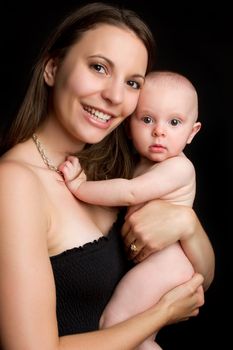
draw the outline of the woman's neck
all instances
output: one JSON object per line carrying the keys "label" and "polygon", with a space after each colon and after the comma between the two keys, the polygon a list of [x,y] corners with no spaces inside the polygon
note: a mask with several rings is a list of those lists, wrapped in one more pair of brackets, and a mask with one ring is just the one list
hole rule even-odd
{"label": "woman's neck", "polygon": [[65,160],[68,155],[77,153],[82,150],[85,145],[84,143],[77,140],[72,135],[67,132],[59,125],[51,123],[48,119],[35,133],[39,142],[43,145],[42,147],[48,158],[51,159],[52,163],[56,166],[60,164]]}

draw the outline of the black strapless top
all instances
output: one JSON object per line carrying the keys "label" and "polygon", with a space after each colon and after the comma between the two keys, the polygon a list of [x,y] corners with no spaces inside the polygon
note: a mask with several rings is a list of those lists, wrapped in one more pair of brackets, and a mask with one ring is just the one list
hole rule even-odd
{"label": "black strapless top", "polygon": [[120,234],[120,229],[122,224],[122,220],[118,220],[113,226],[107,236],[100,237],[98,240],[88,243],[81,247],[70,249],[58,255],[50,257],[56,285],[57,318],[58,322],[59,336],[90,331],[97,330],[100,317],[114,290],[116,285],[129,268],[129,263],[126,258]]}

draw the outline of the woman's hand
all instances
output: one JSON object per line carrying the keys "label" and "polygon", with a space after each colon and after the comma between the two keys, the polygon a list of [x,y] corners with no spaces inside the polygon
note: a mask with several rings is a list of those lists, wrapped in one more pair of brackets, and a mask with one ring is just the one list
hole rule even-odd
{"label": "woman's hand", "polygon": [[129,211],[125,218],[125,222],[122,228],[122,234],[126,248],[129,254],[129,258],[136,262],[140,262],[146,258],[152,253],[159,251],[171,244],[179,241],[185,253],[192,264],[195,271],[202,274],[204,278],[204,290],[207,290],[214,278],[215,260],[214,251],[206,233],[192,208],[184,206],[172,204],[163,200],[155,200],[149,202],[135,211]]}
{"label": "woman's hand", "polygon": [[[180,240],[191,228],[191,215],[189,214],[190,208],[176,205],[160,200],[155,200],[149,202],[139,209],[126,215],[124,224],[122,228],[122,234],[126,248],[129,250],[130,257],[138,262],[143,260],[152,253],[161,250],[167,246]],[[135,244],[136,248],[137,249],[131,250],[132,244]]]}
{"label": "woman's hand", "polygon": [[194,274],[191,280],[171,290],[163,296],[160,300],[157,305],[160,308],[167,310],[167,316],[166,325],[170,324],[175,323],[186,320],[190,317],[197,316],[199,312],[199,308],[204,304],[204,294],[202,286],[203,280],[203,276],[199,274]]}

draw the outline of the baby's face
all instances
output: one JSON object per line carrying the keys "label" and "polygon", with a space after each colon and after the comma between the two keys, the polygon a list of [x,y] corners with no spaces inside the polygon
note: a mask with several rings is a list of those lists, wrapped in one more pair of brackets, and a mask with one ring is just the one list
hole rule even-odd
{"label": "baby's face", "polygon": [[200,128],[200,123],[196,123],[197,113],[197,98],[195,92],[185,86],[173,83],[172,84],[150,81],[146,82],[141,92],[138,105],[136,110],[130,121],[130,127],[131,135],[135,147],[141,155],[153,161],[158,162],[181,153],[187,143],[189,143]]}

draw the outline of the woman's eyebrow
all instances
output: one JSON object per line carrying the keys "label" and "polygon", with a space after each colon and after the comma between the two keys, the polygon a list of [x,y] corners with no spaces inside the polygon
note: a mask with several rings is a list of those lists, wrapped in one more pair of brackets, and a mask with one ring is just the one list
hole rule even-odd
{"label": "woman's eyebrow", "polygon": [[[95,55],[88,56],[91,58],[99,58],[104,60],[112,67],[114,67],[114,62],[108,58],[100,54],[99,55],[97,54]],[[139,78],[143,80],[144,82],[145,80],[145,76],[140,74],[133,74],[132,77],[135,78]]]}

